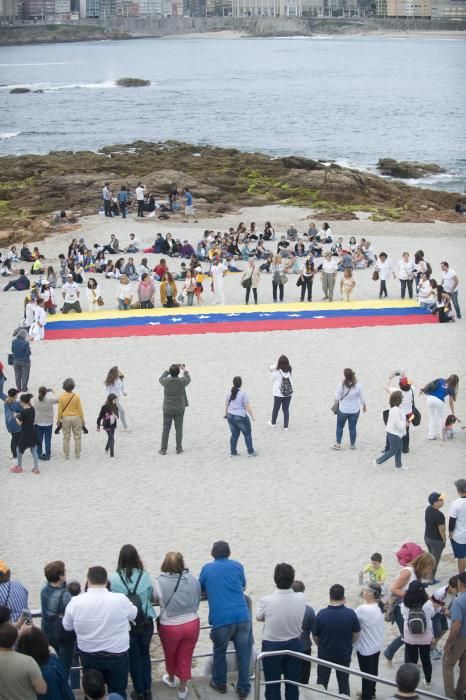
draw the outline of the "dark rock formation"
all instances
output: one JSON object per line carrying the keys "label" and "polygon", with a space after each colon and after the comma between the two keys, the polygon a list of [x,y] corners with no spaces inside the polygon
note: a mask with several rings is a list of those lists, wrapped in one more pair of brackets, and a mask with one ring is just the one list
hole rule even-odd
{"label": "dark rock formation", "polygon": [[150,85],[151,80],[146,80],[138,78],[125,77],[120,79],[116,80],[116,85],[122,87],[142,87]]}
{"label": "dark rock formation", "polygon": [[382,175],[391,176],[395,178],[406,179],[419,179],[432,174],[444,173],[446,171],[443,168],[433,163],[424,163],[405,161],[399,161],[389,158],[383,158],[378,161],[377,166]]}
{"label": "dark rock formation", "polygon": [[32,91],[28,88],[22,87],[17,87],[10,90],[10,94],[19,94],[28,93]]}

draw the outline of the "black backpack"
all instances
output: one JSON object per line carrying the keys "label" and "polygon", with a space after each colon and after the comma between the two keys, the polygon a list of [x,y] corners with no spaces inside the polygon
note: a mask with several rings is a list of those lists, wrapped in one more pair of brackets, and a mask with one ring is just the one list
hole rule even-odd
{"label": "black backpack", "polygon": [[422,608],[413,608],[409,610],[407,625],[410,633],[416,635],[420,635],[425,633],[427,628],[427,621],[425,613]]}
{"label": "black backpack", "polygon": [[66,606],[62,607],[63,597],[66,592],[64,588],[61,592],[58,602],[56,613],[46,614],[44,617],[46,623],[47,637],[52,646],[55,646],[61,643],[69,641],[74,641],[76,638],[75,632],[65,630],[62,623]]}
{"label": "black backpack", "polygon": [[142,569],[140,572],[133,590],[131,591],[119,570],[118,573],[123,584],[128,592],[127,592],[126,596],[131,603],[137,608],[137,614],[135,619],[130,623],[131,627],[131,631],[139,634],[143,632],[147,623],[147,615],[144,613],[140,596],[136,592],[143,573]]}
{"label": "black backpack", "polygon": [[283,397],[289,397],[292,395],[293,391],[291,381],[289,377],[284,377],[282,372],[282,378],[280,386],[280,391]]}

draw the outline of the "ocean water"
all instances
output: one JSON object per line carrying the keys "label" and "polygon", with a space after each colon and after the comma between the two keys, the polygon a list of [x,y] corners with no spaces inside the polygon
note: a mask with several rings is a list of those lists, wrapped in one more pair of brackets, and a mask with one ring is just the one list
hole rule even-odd
{"label": "ocean water", "polygon": [[[415,184],[463,192],[466,185],[466,41],[421,38],[327,37],[282,39],[248,39],[198,38],[150,39],[0,48],[0,154],[46,153],[51,150],[97,149],[104,145],[142,140],[176,139],[193,143],[235,147],[246,151],[261,151],[275,156],[297,154],[373,171],[380,157],[435,162],[447,169],[444,175],[429,177]],[[150,87],[135,89],[117,88],[113,82],[124,75],[152,80]],[[18,85],[44,92],[12,95],[8,91]]]}

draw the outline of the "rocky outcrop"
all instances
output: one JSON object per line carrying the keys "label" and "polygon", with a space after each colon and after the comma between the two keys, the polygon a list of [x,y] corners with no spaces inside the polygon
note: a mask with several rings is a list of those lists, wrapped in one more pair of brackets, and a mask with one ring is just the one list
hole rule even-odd
{"label": "rocky outcrop", "polygon": [[22,87],[15,87],[17,88],[13,88],[9,91],[10,93],[11,94],[20,94],[29,93],[32,91],[28,88]]}
{"label": "rocky outcrop", "polygon": [[116,79],[115,84],[120,87],[126,87],[128,88],[149,86],[152,81],[138,78],[123,77],[125,78]]}
{"label": "rocky outcrop", "polygon": [[389,158],[383,158],[378,161],[377,167],[381,173],[383,175],[401,179],[419,179],[432,174],[446,173],[445,169],[433,163],[424,163],[408,161],[399,161]]}
{"label": "rocky outcrop", "polygon": [[354,219],[356,211],[369,211],[376,220],[422,221],[440,219],[447,221],[462,221],[462,217],[453,210],[459,195],[443,191],[416,188],[372,174],[295,156],[274,158],[258,153],[244,153],[238,150],[192,145],[171,141],[160,143],[138,142],[105,147],[98,152],[64,151],[41,155],[7,156],[0,159],[0,230],[16,236],[17,241],[26,232],[38,227],[37,221],[48,221],[52,211],[77,209],[83,215],[96,213],[101,205],[101,187],[108,181],[115,192],[125,183],[133,191],[140,179],[156,196],[165,197],[173,186],[188,187],[194,195],[197,212],[204,215],[236,210],[240,207],[275,203],[308,207],[326,217],[334,219]]}

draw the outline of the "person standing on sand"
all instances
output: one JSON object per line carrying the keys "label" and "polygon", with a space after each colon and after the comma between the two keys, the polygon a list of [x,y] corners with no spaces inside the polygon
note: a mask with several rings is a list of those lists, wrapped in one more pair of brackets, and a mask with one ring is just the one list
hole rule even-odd
{"label": "person standing on sand", "polygon": [[458,290],[459,282],[457,274],[454,269],[450,267],[448,262],[441,262],[442,278],[442,285],[445,292],[448,293],[455,309],[457,319],[461,320],[461,312],[458,300]]}
{"label": "person standing on sand", "polygon": [[105,403],[101,408],[97,420],[97,431],[100,432],[101,426],[107,434],[107,442],[105,448],[105,452],[112,458],[114,457],[115,439],[115,433],[117,426],[117,420],[119,416],[117,400],[119,398],[113,393],[109,393]]}
{"label": "person standing on sand", "polygon": [[212,262],[211,270],[212,280],[212,284],[214,296],[214,304],[221,303],[219,304],[225,305],[224,282],[224,275],[228,269],[226,265],[221,262],[219,258],[214,258]]}
{"label": "person standing on sand", "polygon": [[292,368],[290,364],[287,356],[281,354],[276,365],[270,365],[274,402],[271,420],[268,425],[275,427],[280,408],[282,408],[284,419],[284,430],[288,432],[289,420],[289,409],[293,392]]}
{"label": "person standing on sand", "polygon": [[388,414],[386,426],[387,437],[389,445],[389,449],[383,453],[380,457],[373,461],[373,465],[379,465],[392,457],[395,458],[395,468],[409,469],[407,466],[403,467],[401,462],[402,446],[402,440],[406,433],[406,416],[404,412],[400,407],[403,399],[402,392],[397,390],[390,395],[389,403],[390,407]]}
{"label": "person standing on sand", "polygon": [[254,260],[250,258],[247,269],[244,272],[241,278],[241,283],[246,292],[245,297],[245,303],[249,305],[249,300],[251,289],[252,291],[255,305],[258,303],[257,288],[260,281],[260,269],[256,265]]}
{"label": "person standing on sand", "polygon": [[[443,660],[443,674],[444,690],[446,697],[453,698],[462,699],[466,692],[466,572],[458,574],[458,595],[454,600],[451,609],[451,623],[450,632],[445,644]],[[454,668],[457,662],[459,666],[459,674],[455,689],[454,682]]]}
{"label": "person standing on sand", "polygon": [[323,300],[333,301],[333,297],[338,267],[338,263],[336,259],[332,257],[332,253],[329,251],[324,254],[324,260],[321,269],[321,275],[322,287],[324,294]]}
{"label": "person standing on sand", "polygon": [[233,377],[233,385],[230,392],[226,397],[225,416],[227,418],[231,433],[230,446],[230,452],[231,456],[238,456],[237,445],[240,434],[243,434],[248,454],[251,457],[256,455],[252,441],[251,426],[250,417],[254,422],[254,418],[248,394],[241,389],[242,383],[242,378],[238,376]]}
{"label": "person standing on sand", "polygon": [[39,475],[38,453],[37,449],[38,441],[34,426],[35,411],[31,404],[32,394],[23,394],[20,396],[21,410],[16,417],[16,421],[21,427],[21,432],[18,443],[17,450],[17,465],[9,470],[13,473],[20,473],[23,471],[22,466],[22,457],[26,449],[30,449],[33,459],[33,467],[32,472]]}
{"label": "person standing on sand", "polygon": [[128,426],[126,420],[126,416],[124,408],[121,402],[121,396],[127,397],[126,385],[122,371],[117,366],[113,366],[109,371],[105,381],[105,385],[107,394],[115,394],[117,398],[118,413],[122,423],[124,431],[128,431]]}
{"label": "person standing on sand", "polygon": [[[379,294],[379,300],[383,297],[387,298],[388,294],[386,283],[390,276],[390,272],[396,280],[396,276],[393,270],[391,262],[385,252],[381,252],[376,263],[375,267],[374,267],[373,279],[379,279],[380,283]],[[378,278],[374,276],[378,272]]]}
{"label": "person standing on sand", "polygon": [[135,191],[137,203],[137,217],[143,218],[145,193],[145,187],[140,181],[137,186]]}
{"label": "person standing on sand", "polygon": [[102,196],[104,208],[104,213],[105,217],[112,217],[111,206],[111,193],[109,189],[109,184],[110,183],[106,182],[102,190]]}
{"label": "person standing on sand", "polygon": [[28,331],[25,329],[21,329],[13,339],[11,346],[11,352],[13,356],[13,366],[15,375],[16,387],[19,391],[27,391],[31,365],[31,350],[28,338]]}
{"label": "person standing on sand", "polygon": [[361,405],[364,413],[367,409],[366,402],[362,388],[356,378],[354,371],[349,368],[345,368],[343,382],[339,384],[336,391],[335,400],[337,421],[336,428],[336,442],[333,447],[336,450],[340,450],[344,427],[347,421],[350,437],[350,449],[356,449],[356,428],[360,413]]}
{"label": "person standing on sand", "polygon": [[184,364],[172,364],[169,369],[164,372],[159,379],[160,384],[164,387],[163,416],[163,429],[159,454],[166,455],[168,446],[168,441],[172,423],[174,421],[176,436],[176,453],[180,455],[183,451],[182,445],[183,433],[183,424],[185,408],[189,405],[186,393],[186,387],[191,381],[189,373],[186,369]]}
{"label": "person standing on sand", "polygon": [[195,224],[196,220],[194,215],[193,198],[191,193],[188,188],[185,188],[183,194],[185,205],[185,222],[189,224],[189,217],[193,217]]}
{"label": "person standing on sand", "polygon": [[425,511],[425,527],[424,540],[429,552],[434,558],[436,563],[432,572],[432,579],[431,584],[433,585],[439,582],[435,578],[438,565],[443,551],[445,547],[446,537],[445,517],[440,509],[444,506],[445,495],[438,492],[432,492],[428,497],[429,504]]}
{"label": "person standing on sand", "polygon": [[401,287],[401,298],[405,300],[406,289],[408,290],[409,298],[413,299],[413,284],[415,276],[415,272],[416,268],[414,263],[410,257],[409,252],[403,252],[402,257],[398,264],[398,276]]}
{"label": "person standing on sand", "polygon": [[83,431],[88,431],[85,427],[84,416],[80,398],[78,394],[74,393],[75,383],[72,378],[67,378],[63,383],[63,393],[60,395],[58,403],[57,426],[58,432],[63,429],[63,450],[67,461],[70,457],[70,445],[71,431],[73,434],[76,460],[80,458],[81,448],[81,436]]}
{"label": "person standing on sand", "polygon": [[459,497],[453,501],[450,507],[448,527],[449,536],[454,556],[457,560],[459,573],[465,572],[466,566],[466,479],[460,479],[454,482]]}

